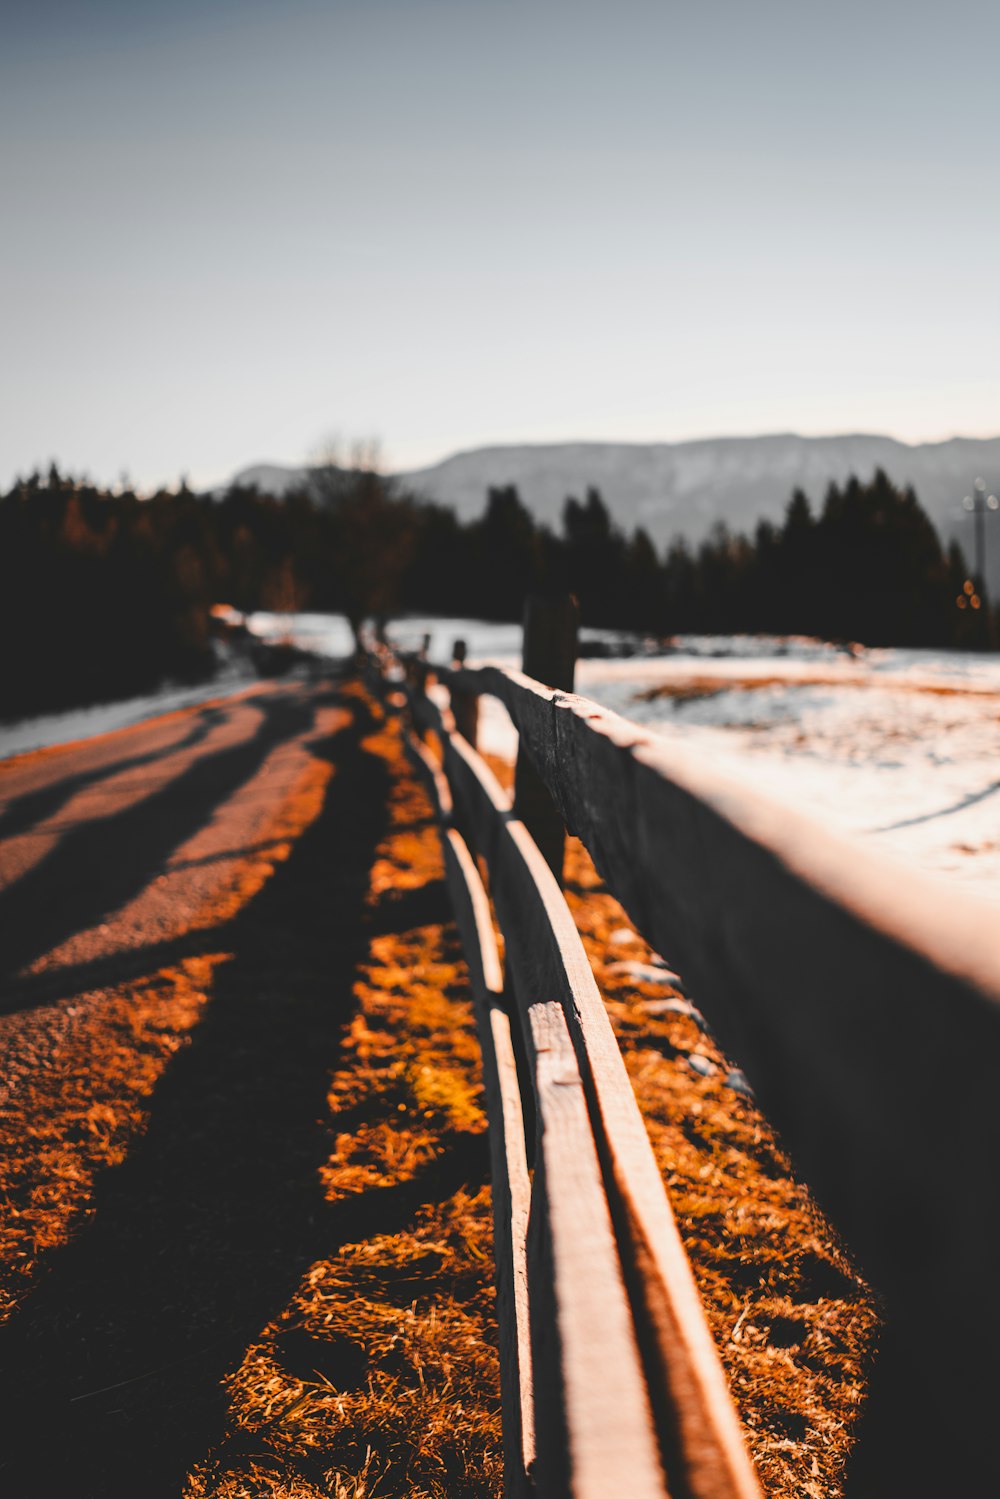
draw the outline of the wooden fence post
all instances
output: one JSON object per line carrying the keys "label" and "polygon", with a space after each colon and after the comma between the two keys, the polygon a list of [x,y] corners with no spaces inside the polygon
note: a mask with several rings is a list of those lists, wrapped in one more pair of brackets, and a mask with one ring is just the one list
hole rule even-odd
{"label": "wooden fence post", "polygon": [[[451,694],[451,707],[457,730],[474,749],[477,745],[479,710],[479,695],[455,689]],[[452,652],[452,663],[457,668],[464,667],[467,655],[467,645],[465,639],[455,639]]]}
{"label": "wooden fence post", "polygon": [[[405,655],[403,659],[405,677],[412,696],[419,699],[426,697],[428,680],[430,669],[427,658],[430,637],[425,635],[420,649],[415,653]],[[421,740],[426,739],[426,732],[419,724],[414,714],[413,728],[416,737]]]}
{"label": "wooden fence post", "polygon": [[[553,689],[572,691],[574,687],[579,611],[576,599],[570,594],[551,596],[535,594],[528,597],[524,615],[522,667],[525,674]],[[516,765],[514,811],[526,826],[558,880],[562,885],[565,838],[565,828],[561,814],[523,748],[519,746]]]}

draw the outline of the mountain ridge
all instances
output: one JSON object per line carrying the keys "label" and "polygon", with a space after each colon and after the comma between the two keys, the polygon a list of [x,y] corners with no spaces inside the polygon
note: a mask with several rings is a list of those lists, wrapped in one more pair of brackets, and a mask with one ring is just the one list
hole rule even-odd
{"label": "mountain ridge", "polygon": [[[910,443],[878,433],[849,433],[810,438],[793,432],[648,443],[585,440],[553,443],[496,444],[460,450],[427,467],[399,471],[396,477],[424,498],[451,506],[464,521],[483,513],[488,488],[514,483],[536,519],[557,527],[567,495],[581,497],[588,486],[599,489],[616,523],[627,531],[642,524],[659,548],[680,534],[695,546],[721,521],[735,531],[751,532],[760,519],[779,520],[794,488],[803,488],[816,510],[831,482],[843,483],[852,473],[865,481],[880,467],[899,485],[911,484],[944,539],[958,538],[972,564],[973,527],[961,504],[977,476],[982,476],[991,490],[1000,490],[1000,438],[952,437],[929,443]],[[306,469],[261,463],[243,471],[233,481],[260,483],[260,487],[284,493],[303,479]],[[1000,539],[987,538],[988,574],[995,591],[1000,583]]]}

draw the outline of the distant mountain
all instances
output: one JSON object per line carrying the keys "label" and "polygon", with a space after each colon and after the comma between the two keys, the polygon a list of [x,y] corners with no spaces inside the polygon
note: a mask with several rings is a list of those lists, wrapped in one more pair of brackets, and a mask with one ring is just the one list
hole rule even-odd
{"label": "distant mountain", "polygon": [[[433,466],[401,473],[399,477],[423,496],[450,506],[465,520],[482,512],[488,487],[513,483],[536,517],[557,526],[567,495],[582,497],[587,486],[598,487],[618,524],[628,531],[641,523],[661,547],[678,534],[697,544],[719,520],[735,531],[751,531],[760,518],[780,519],[793,488],[802,487],[817,508],[830,481],[842,482],[852,474],[867,480],[879,466],[898,484],[911,484],[944,538],[957,537],[973,562],[973,526],[962,510],[962,499],[980,474],[993,492],[1000,492],[1000,439],[956,438],[933,444],[908,445],[884,436],[861,434],[827,437],[780,434],[671,443],[610,443],[592,442],[486,447],[458,453]],[[254,482],[273,493],[283,493],[303,476],[303,470],[262,464],[237,475],[239,482]],[[987,551],[994,594],[1000,590],[1000,519],[987,518]]]}
{"label": "distant mountain", "polygon": [[267,463],[260,463],[241,470],[226,483],[219,486],[212,493],[220,496],[233,487],[258,488],[260,492],[280,498],[303,482],[307,473],[306,468]]}
{"label": "distant mountain", "polygon": [[[912,484],[943,538],[957,537],[973,562],[973,526],[961,503],[980,474],[992,491],[1000,491],[1000,439],[957,438],[933,444],[908,445],[885,436],[861,434],[815,438],[783,434],[672,443],[573,443],[487,447],[456,454],[431,467],[399,476],[422,494],[454,507],[465,518],[481,512],[488,487],[513,482],[536,517],[557,525],[567,494],[581,497],[587,485],[598,487],[619,525],[628,530],[641,523],[660,547],[678,534],[697,544],[718,520],[737,531],[751,531],[760,518],[780,519],[793,488],[802,487],[817,508],[830,481],[842,482],[853,473],[866,480],[880,466],[898,484]],[[1000,590],[1000,520],[986,519],[988,568],[994,593]]]}

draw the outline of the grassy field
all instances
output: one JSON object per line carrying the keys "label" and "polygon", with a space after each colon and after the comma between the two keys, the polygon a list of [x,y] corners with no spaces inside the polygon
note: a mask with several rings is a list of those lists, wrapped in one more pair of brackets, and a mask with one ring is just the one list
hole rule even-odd
{"label": "grassy field", "polygon": [[[52,1442],[16,1438],[0,1461],[0,1473],[27,1491],[230,1499],[500,1496],[502,1484],[488,1168],[476,1036],[429,803],[407,767],[398,724],[350,685],[310,698],[311,727],[264,767],[268,823],[227,867],[227,877],[186,919],[184,953],[68,1002],[78,1013],[48,1056],[42,1009],[35,1056],[1,1115],[0,1183],[8,1208],[0,1241],[0,1283],[5,1289],[5,1401],[18,1431],[44,1409]],[[620,963],[649,958],[577,843],[570,843],[567,896],[609,1007],[766,1493],[837,1495],[876,1334],[876,1307],[750,1100],[725,1086],[728,1065],[693,1019],[664,1007],[671,988],[639,981]]]}

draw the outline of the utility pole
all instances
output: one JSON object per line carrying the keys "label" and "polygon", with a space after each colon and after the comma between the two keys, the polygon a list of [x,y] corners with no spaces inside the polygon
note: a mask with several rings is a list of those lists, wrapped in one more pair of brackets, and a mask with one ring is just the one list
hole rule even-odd
{"label": "utility pole", "polygon": [[1000,506],[997,496],[993,494],[986,494],[986,483],[980,476],[974,480],[973,494],[965,496],[963,500],[964,509],[973,514],[975,522],[975,582],[980,596],[985,596],[987,587],[985,569],[985,515],[987,511],[996,511]]}

